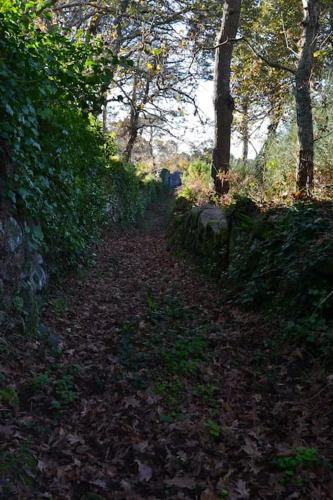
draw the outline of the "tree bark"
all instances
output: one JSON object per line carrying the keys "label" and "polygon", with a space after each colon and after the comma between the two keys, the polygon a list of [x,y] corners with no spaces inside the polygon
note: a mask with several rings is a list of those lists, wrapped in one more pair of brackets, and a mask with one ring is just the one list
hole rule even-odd
{"label": "tree bark", "polygon": [[133,86],[131,102],[131,110],[129,123],[128,130],[129,134],[129,138],[124,152],[124,157],[125,161],[130,162],[134,145],[138,136],[139,127],[140,123],[140,116],[144,108],[148,101],[149,97],[150,85],[151,83],[149,77],[146,81],[142,96],[141,102],[138,102],[138,96],[140,84],[139,77],[138,75],[134,75]]}
{"label": "tree bark", "polygon": [[297,124],[298,131],[299,153],[296,175],[296,186],[301,195],[311,195],[313,188],[314,156],[314,139],[312,109],[310,81],[313,64],[313,55],[315,48],[319,27],[320,5],[320,0],[302,0],[304,15],[302,25],[303,30],[300,42],[300,48],[298,65],[295,77],[295,93]]}
{"label": "tree bark", "polygon": [[264,184],[265,173],[267,158],[267,154],[270,146],[276,138],[276,134],[278,126],[280,122],[283,112],[282,105],[277,103],[273,99],[272,103],[272,107],[269,113],[269,124],[267,130],[267,135],[265,141],[260,150],[255,160],[255,174],[257,179],[260,184]]}
{"label": "tree bark", "polygon": [[211,175],[214,183],[215,190],[218,195],[222,195],[227,193],[229,189],[229,182],[227,176],[229,170],[230,164],[231,127],[233,118],[234,102],[230,90],[231,61],[233,48],[233,41],[236,36],[239,24],[241,3],[241,0],[225,0],[223,16],[221,27],[217,40],[217,46],[215,60],[215,90],[214,95],[215,118],[215,140],[213,152]]}
{"label": "tree bark", "polygon": [[124,153],[124,159],[126,162],[130,162],[131,160],[134,145],[136,141],[138,135],[138,131],[139,115],[138,111],[134,111],[131,115],[129,130],[129,136],[126,147]]}
{"label": "tree bark", "polygon": [[106,94],[102,97],[104,97],[104,102],[102,108],[102,122],[103,132],[105,133],[107,132],[108,120],[108,109],[107,100],[107,96]]}
{"label": "tree bark", "polygon": [[249,100],[248,95],[245,95],[242,100],[242,117],[240,130],[241,132],[243,149],[242,152],[242,160],[244,165],[246,165],[248,161],[249,145],[250,136],[249,133]]}

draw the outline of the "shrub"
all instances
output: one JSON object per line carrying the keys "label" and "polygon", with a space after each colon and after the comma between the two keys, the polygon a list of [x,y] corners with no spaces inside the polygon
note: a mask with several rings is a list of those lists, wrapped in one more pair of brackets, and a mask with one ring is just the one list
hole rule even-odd
{"label": "shrub", "polygon": [[124,225],[130,224],[134,222],[136,218],[142,215],[148,203],[154,199],[160,191],[162,186],[160,180],[152,174],[147,175],[139,168],[132,164],[124,164],[119,161],[111,161],[108,166],[108,191],[109,195],[108,202],[108,210],[111,217],[114,222],[119,222]]}
{"label": "shrub", "polygon": [[200,159],[196,159],[192,161],[184,172],[182,178],[182,187],[179,192],[179,195],[186,198],[194,204],[200,205],[208,202],[213,194],[213,192],[210,186],[210,165],[206,162]]}

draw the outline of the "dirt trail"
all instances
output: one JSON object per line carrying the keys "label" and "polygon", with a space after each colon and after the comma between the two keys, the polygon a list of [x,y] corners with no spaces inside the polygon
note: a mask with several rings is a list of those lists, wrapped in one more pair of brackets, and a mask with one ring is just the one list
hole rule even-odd
{"label": "dirt trail", "polygon": [[[1,498],[100,499],[241,499],[330,498],[333,483],[328,467],[314,456],[295,468],[276,458],[288,456],[294,447],[327,449],[332,430],[329,426],[331,411],[325,399],[319,412],[315,394],[303,379],[304,366],[298,352],[282,354],[273,359],[270,346],[264,344],[268,328],[254,316],[225,305],[219,291],[181,259],[170,255],[165,240],[165,225],[168,200],[153,207],[139,227],[131,231],[108,234],[97,252],[95,266],[82,277],[69,280],[66,284],[66,296],[55,297],[46,311],[44,320],[49,338],[49,349],[41,343],[32,343],[29,359],[21,360],[20,407],[5,425],[18,435],[15,443],[29,442],[29,452],[37,462],[24,480],[10,479],[17,490],[16,495]],[[304,395],[315,396],[312,401],[302,404]]]}

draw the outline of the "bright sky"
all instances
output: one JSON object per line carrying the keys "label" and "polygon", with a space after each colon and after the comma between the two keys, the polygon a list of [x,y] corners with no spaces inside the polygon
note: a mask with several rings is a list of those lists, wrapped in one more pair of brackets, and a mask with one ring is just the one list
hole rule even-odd
{"label": "bright sky", "polygon": [[[197,118],[193,116],[192,109],[187,117],[188,127],[189,127],[183,139],[184,141],[180,147],[180,151],[190,151],[191,147],[193,144],[197,145],[206,141],[209,143],[214,139],[214,118],[213,95],[213,81],[202,81],[199,85],[197,96],[197,102],[203,117],[208,119],[210,123],[203,127]],[[264,125],[251,140],[257,151],[260,149],[265,133],[266,126]],[[242,154],[242,145],[237,137],[233,137],[231,151],[234,157],[239,158]],[[253,158],[257,155],[250,143],[249,148],[249,157]]]}
{"label": "bright sky", "polygon": [[[214,137],[214,118],[213,95],[213,80],[207,81],[202,80],[199,85],[197,93],[197,102],[198,106],[201,111],[201,117],[208,123],[203,126],[198,117],[194,115],[193,106],[187,105],[184,107],[188,114],[184,117],[185,119],[184,127],[179,130],[179,143],[178,151],[190,153],[195,147],[202,146],[212,146]],[[250,140],[258,152],[259,151],[266,133],[267,127],[265,123]],[[242,143],[234,132],[232,139],[232,144],[231,149],[232,155],[236,158],[240,158],[242,154]],[[129,111],[124,109],[123,104],[112,103],[112,111],[111,116],[118,112],[118,118],[124,118]],[[249,158],[253,158],[257,155],[250,143],[249,148]],[[178,130],[172,130],[177,134]],[[164,136],[166,140],[169,136]],[[175,140],[171,136],[170,139]]]}

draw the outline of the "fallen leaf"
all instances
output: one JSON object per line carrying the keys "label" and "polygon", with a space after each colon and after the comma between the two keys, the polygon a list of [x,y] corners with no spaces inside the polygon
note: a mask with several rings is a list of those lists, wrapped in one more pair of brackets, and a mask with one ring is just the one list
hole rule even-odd
{"label": "fallen leaf", "polygon": [[175,478],[165,480],[164,483],[168,486],[174,486],[180,488],[193,489],[196,487],[196,483],[192,478],[184,476],[185,477],[176,477],[178,476],[174,477]]}
{"label": "fallen leaf", "polygon": [[152,478],[153,472],[152,468],[149,466],[140,462],[139,460],[135,460],[138,465],[138,473],[139,481],[142,482],[146,482],[150,480]]}

